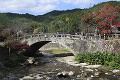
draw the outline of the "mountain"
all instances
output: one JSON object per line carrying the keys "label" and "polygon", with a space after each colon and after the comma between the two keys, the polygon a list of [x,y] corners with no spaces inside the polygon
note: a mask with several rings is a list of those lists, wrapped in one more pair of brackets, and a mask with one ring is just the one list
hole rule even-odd
{"label": "mountain", "polygon": [[80,9],[64,10],[55,10],[47,13],[43,15],[41,15],[35,16],[28,13],[24,14],[12,13],[0,13],[0,29],[2,29],[8,27],[18,28],[25,31],[26,32],[30,32],[28,33],[33,32],[35,33],[40,32],[51,32],[64,31],[68,32],[69,31],[77,32],[86,31],[85,27],[84,26],[82,22],[81,24],[81,19],[86,13],[86,15],[94,12],[104,7],[105,4],[108,4],[114,7],[119,6],[120,8],[120,1],[109,1],[107,2],[103,2],[93,6],[94,7],[91,7],[87,9]]}
{"label": "mountain", "polygon": [[61,15],[56,19],[51,22],[50,21],[50,25],[51,29],[50,27],[51,31],[50,29],[51,32],[64,31],[70,31],[77,32],[86,31],[85,27],[84,26],[82,22],[81,24],[81,18],[84,17],[82,16],[86,14],[86,15],[97,11],[98,10],[99,10],[104,7],[105,4],[108,4],[112,6],[112,7],[116,7],[116,6],[120,7],[120,1],[110,1],[106,2],[103,2],[93,6],[94,7],[87,8],[89,9],[85,9],[78,11],[68,14],[65,14]]}
{"label": "mountain", "polygon": [[73,9],[71,10],[60,10],[62,11],[58,10],[55,10],[47,13],[43,15],[41,15],[35,16],[28,13],[24,14],[12,13],[0,13],[0,14],[4,14],[9,17],[12,18],[17,18],[15,17],[21,18],[25,18],[30,19],[41,22],[41,21],[45,21],[47,19],[53,20],[54,19],[58,16],[63,14],[67,14],[72,13],[83,9]]}
{"label": "mountain", "polygon": [[43,23],[47,24],[56,19],[59,15],[72,13],[78,11],[82,9],[72,9],[74,10],[69,10],[59,11],[55,10],[50,12],[43,15],[41,15],[35,16],[28,13],[24,14],[14,13],[0,13],[0,29],[5,28],[10,26],[14,26],[12,25],[10,24],[13,24],[13,20],[15,23],[16,21],[19,22],[17,21],[29,22],[33,21],[37,23]]}
{"label": "mountain", "polygon": [[77,11],[81,11],[83,9],[75,8],[77,9],[67,10],[55,10],[47,13],[42,16],[58,16],[63,14],[67,14],[76,12]]}
{"label": "mountain", "polygon": [[59,16],[65,14],[73,13],[77,11],[81,11],[83,9],[75,8],[77,9],[67,10],[54,10],[43,15],[39,15],[37,16],[37,20],[41,21],[45,23],[48,23],[54,20]]}

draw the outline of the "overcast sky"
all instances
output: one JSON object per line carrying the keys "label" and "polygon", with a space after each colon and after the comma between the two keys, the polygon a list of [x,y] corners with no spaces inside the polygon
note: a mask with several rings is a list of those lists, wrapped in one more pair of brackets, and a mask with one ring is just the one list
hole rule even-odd
{"label": "overcast sky", "polygon": [[[7,12],[18,13],[22,14],[29,13],[35,15],[40,15],[44,14],[53,10],[64,10],[77,8],[81,8],[81,9],[85,8],[89,8],[91,3],[91,7],[92,6],[95,4],[99,4],[97,3],[109,1],[111,0],[0,0],[0,12]],[[116,0],[119,1],[120,1],[120,0]]]}

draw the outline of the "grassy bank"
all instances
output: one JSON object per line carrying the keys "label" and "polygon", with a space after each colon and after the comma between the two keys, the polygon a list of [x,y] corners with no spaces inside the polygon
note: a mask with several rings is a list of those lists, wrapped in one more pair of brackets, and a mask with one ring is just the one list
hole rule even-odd
{"label": "grassy bank", "polygon": [[66,54],[64,53],[68,54],[66,53],[72,53],[66,49],[52,49],[51,52],[53,54]]}
{"label": "grassy bank", "polygon": [[103,65],[111,69],[120,69],[120,53],[110,53],[106,52],[100,53],[102,52],[97,52],[95,53],[79,53],[79,54],[75,56],[75,61],[77,61],[79,63],[85,63],[83,62],[94,65],[100,64],[98,65]]}
{"label": "grassy bank", "polygon": [[55,57],[62,57],[69,56],[73,56],[73,55],[69,50],[65,49],[52,49],[51,51],[52,55],[53,53]]}

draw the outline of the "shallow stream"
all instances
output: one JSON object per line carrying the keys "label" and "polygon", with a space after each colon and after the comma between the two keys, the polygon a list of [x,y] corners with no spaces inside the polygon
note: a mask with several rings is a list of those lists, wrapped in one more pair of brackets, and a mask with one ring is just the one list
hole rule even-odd
{"label": "shallow stream", "polygon": [[[84,70],[86,69],[85,68],[72,66],[68,65],[68,64],[57,61],[56,58],[60,58],[58,57],[52,57],[54,56],[48,53],[42,53],[46,56],[41,57],[37,57],[35,58],[38,64],[39,62],[39,65],[30,65],[29,68],[27,75],[24,76],[32,76],[39,75],[40,79],[37,80],[120,80],[120,76],[118,76],[112,73],[111,74],[103,72],[105,71],[103,70],[101,70],[97,69],[93,71],[88,72]],[[74,73],[72,76],[58,77],[57,74],[61,72],[70,72],[70,71]]]}

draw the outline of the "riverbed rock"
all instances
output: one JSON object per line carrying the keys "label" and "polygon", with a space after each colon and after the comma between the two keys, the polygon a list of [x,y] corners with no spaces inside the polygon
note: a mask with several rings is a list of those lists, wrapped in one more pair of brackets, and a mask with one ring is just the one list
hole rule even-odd
{"label": "riverbed rock", "polygon": [[34,79],[37,80],[43,79],[43,77],[41,77],[38,75],[34,76]]}
{"label": "riverbed rock", "polygon": [[57,77],[61,77],[59,78],[64,77],[68,77],[68,72],[64,71],[59,73],[58,72]]}
{"label": "riverbed rock", "polygon": [[77,78],[81,78],[81,75],[77,75]]}
{"label": "riverbed rock", "polygon": [[113,75],[113,72],[109,71],[104,74],[108,75]]}
{"label": "riverbed rock", "polygon": [[74,74],[73,70],[72,72],[71,70],[68,74],[69,76],[73,76]]}
{"label": "riverbed rock", "polygon": [[109,68],[102,67],[98,69],[102,74],[109,75],[113,75],[113,74],[112,70],[107,69]]}
{"label": "riverbed rock", "polygon": [[114,75],[120,76],[120,72],[117,72],[113,74],[116,74]]}
{"label": "riverbed rock", "polygon": [[80,66],[85,67],[83,66],[88,66],[88,64],[86,63],[80,63]]}
{"label": "riverbed rock", "polygon": [[103,66],[101,65],[87,65],[89,66],[85,66],[83,67],[90,68],[99,68]]}
{"label": "riverbed rock", "polygon": [[99,76],[100,74],[100,72],[94,72],[95,77],[96,76]]}
{"label": "riverbed rock", "polygon": [[96,77],[93,75],[91,75],[91,78]]}
{"label": "riverbed rock", "polygon": [[54,80],[50,77],[46,77],[47,80]]}
{"label": "riverbed rock", "polygon": [[79,66],[83,67],[89,65],[86,63],[78,63],[75,61],[71,62],[70,62],[67,64],[74,66]]}
{"label": "riverbed rock", "polygon": [[95,70],[89,69],[85,69],[85,71],[89,72],[93,72]]}
{"label": "riverbed rock", "polygon": [[39,65],[39,62],[36,61],[34,64],[35,65]]}
{"label": "riverbed rock", "polygon": [[27,59],[27,60],[29,64],[33,64],[35,62],[35,58],[33,57],[29,57],[29,59]]}
{"label": "riverbed rock", "polygon": [[33,77],[38,74],[36,73],[32,73],[34,74],[30,74],[27,76]]}
{"label": "riverbed rock", "polygon": [[43,75],[44,78],[48,77],[46,76],[48,75]]}
{"label": "riverbed rock", "polygon": [[25,76],[19,80],[33,80],[34,78],[35,77],[28,76]]}
{"label": "riverbed rock", "polygon": [[87,74],[85,72],[84,74],[78,75],[77,74],[77,78],[78,78],[82,79],[87,77]]}
{"label": "riverbed rock", "polygon": [[120,72],[120,70],[116,70],[116,69],[111,72],[115,73]]}

